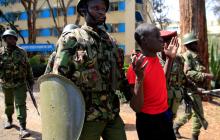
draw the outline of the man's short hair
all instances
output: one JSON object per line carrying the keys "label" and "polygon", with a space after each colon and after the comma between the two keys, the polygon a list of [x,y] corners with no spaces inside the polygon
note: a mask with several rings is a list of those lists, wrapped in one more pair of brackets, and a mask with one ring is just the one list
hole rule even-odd
{"label": "man's short hair", "polygon": [[144,35],[145,37],[150,35],[151,33],[155,32],[159,32],[159,30],[155,25],[146,23],[143,23],[141,24],[136,28],[134,36],[136,41],[140,46],[141,42],[141,40],[143,39]]}

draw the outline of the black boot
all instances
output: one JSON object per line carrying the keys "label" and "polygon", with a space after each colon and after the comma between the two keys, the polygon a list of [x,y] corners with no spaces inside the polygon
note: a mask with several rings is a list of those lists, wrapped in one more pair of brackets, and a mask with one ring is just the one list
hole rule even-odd
{"label": "black boot", "polygon": [[20,136],[21,138],[25,138],[30,136],[30,134],[26,129],[26,124],[20,124]]}
{"label": "black boot", "polygon": [[4,129],[11,129],[12,127],[12,116],[8,116],[10,117],[7,117],[7,121],[5,122]]}
{"label": "black boot", "polygon": [[179,129],[182,125],[175,123],[173,126],[174,133],[176,137],[177,138],[181,138],[181,136],[178,130],[179,130]]}
{"label": "black boot", "polygon": [[198,140],[198,135],[196,134],[192,134],[192,139],[190,140]]}

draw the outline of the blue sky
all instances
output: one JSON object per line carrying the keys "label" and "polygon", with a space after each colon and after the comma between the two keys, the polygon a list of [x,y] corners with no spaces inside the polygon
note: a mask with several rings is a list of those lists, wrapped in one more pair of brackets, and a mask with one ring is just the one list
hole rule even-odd
{"label": "blue sky", "polygon": [[[168,13],[168,15],[167,15],[169,19],[176,21],[179,21],[180,16],[179,13],[180,12],[179,9],[179,0],[165,0],[166,4],[169,8]],[[212,11],[211,8],[212,10],[212,4],[208,3],[206,7],[207,7],[206,10],[206,15],[208,20],[212,20],[216,18],[216,17]]]}

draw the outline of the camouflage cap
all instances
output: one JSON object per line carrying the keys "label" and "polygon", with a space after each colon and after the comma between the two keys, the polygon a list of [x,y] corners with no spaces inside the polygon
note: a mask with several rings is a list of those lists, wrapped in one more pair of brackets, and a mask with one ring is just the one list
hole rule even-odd
{"label": "camouflage cap", "polygon": [[[77,11],[81,16],[85,16],[83,14],[84,9],[85,11],[86,6],[86,2],[91,1],[93,0],[79,0],[77,6]],[[106,8],[106,13],[108,11],[109,7],[109,0],[103,0],[106,4],[107,10]]]}
{"label": "camouflage cap", "polygon": [[17,34],[14,30],[10,29],[7,30],[3,33],[2,38],[5,39],[7,35],[8,36],[13,36],[17,39],[18,39],[18,35]]}
{"label": "camouflage cap", "polygon": [[184,35],[182,40],[184,45],[190,44],[191,43],[199,41],[198,40],[195,35],[195,34],[191,32],[192,33],[188,33]]}

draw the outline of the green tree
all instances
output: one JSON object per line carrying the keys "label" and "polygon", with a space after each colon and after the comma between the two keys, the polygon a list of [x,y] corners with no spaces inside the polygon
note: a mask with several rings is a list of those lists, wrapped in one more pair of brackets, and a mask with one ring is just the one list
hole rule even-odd
{"label": "green tree", "polygon": [[180,26],[181,36],[185,34],[190,32],[194,32],[198,38],[199,39],[198,43],[199,47],[199,53],[202,58],[203,63],[205,66],[208,73],[209,68],[209,64],[208,57],[209,59],[208,48],[207,29],[206,21],[206,17],[205,0],[183,0],[179,0],[180,12]]}
{"label": "green tree", "polygon": [[28,43],[34,43],[32,44],[36,43],[37,32],[36,25],[37,15],[38,11],[37,8],[38,0],[21,0],[21,4],[22,4],[27,14],[27,18],[28,34],[29,32],[28,39]]}
{"label": "green tree", "polygon": [[[50,0],[46,0],[47,3],[50,10],[51,15],[56,29],[57,30],[59,35],[58,35],[59,37],[62,32],[62,29],[61,31],[62,27],[61,29],[60,26],[63,27],[64,27],[68,24],[67,19],[67,10],[73,2],[75,0],[67,0],[69,1],[65,0],[67,1],[61,0],[57,0],[56,8],[61,10],[60,11],[59,13],[57,10],[55,12],[54,9],[56,7],[52,7],[51,4]],[[60,12],[62,13],[63,19],[63,25],[59,25],[58,23],[60,23],[59,20],[59,18],[56,18],[55,14],[59,16]],[[77,12],[77,17],[75,23],[77,25],[79,24],[80,20],[80,16]]]}
{"label": "green tree", "polygon": [[155,16],[155,22],[159,24],[161,29],[163,29],[168,25],[171,20],[168,17],[167,19],[167,15],[169,8],[168,10],[168,6],[165,5],[165,0],[152,0],[153,8],[154,18]]}
{"label": "green tree", "polygon": [[[1,18],[7,22],[11,29],[15,30],[22,39],[24,44],[25,44],[25,42],[24,38],[20,33],[17,28],[15,24],[15,22],[19,16],[19,13],[12,13],[4,14],[0,9],[0,18]],[[1,34],[0,35],[2,35],[3,31],[4,33],[5,28],[2,24],[1,26]],[[9,3],[5,4],[7,3],[5,1],[4,5],[6,5]],[[8,2],[10,2],[9,0]]]}
{"label": "green tree", "polygon": [[214,0],[210,1],[212,0],[207,0],[207,3],[211,3],[212,1],[212,5],[213,13],[220,18],[220,0]]}

